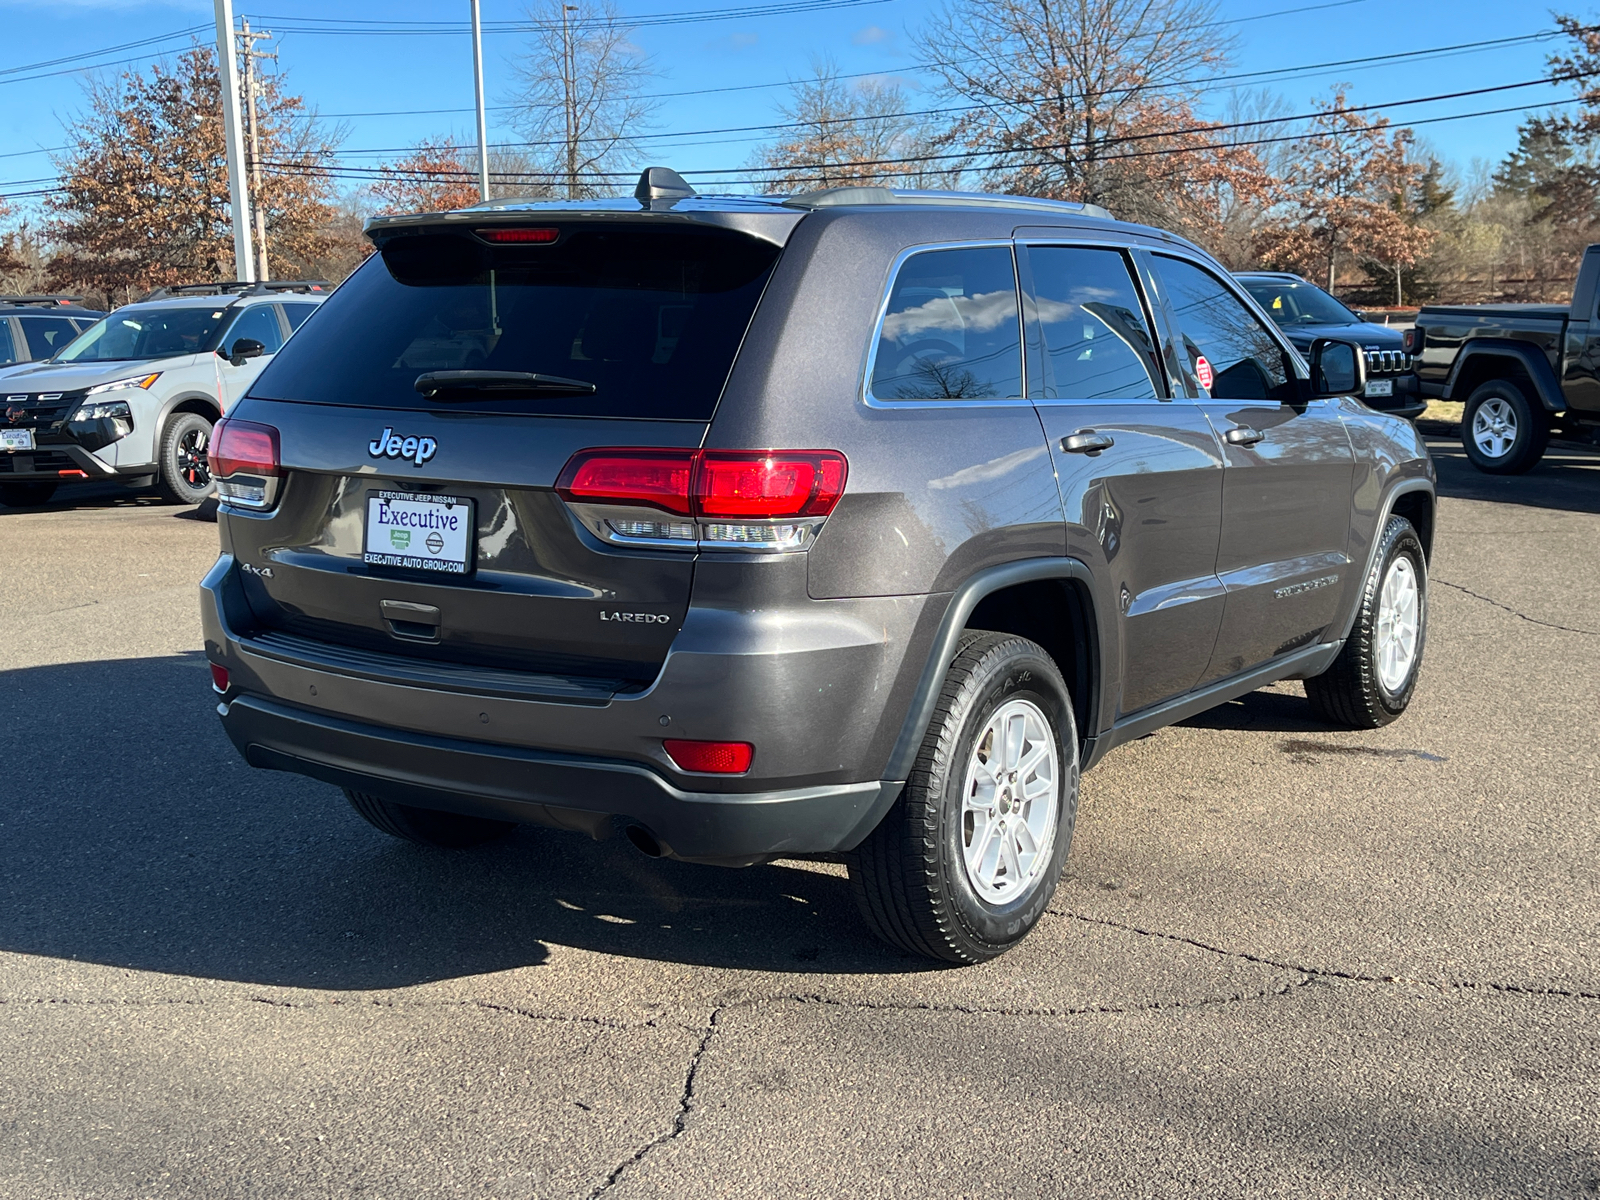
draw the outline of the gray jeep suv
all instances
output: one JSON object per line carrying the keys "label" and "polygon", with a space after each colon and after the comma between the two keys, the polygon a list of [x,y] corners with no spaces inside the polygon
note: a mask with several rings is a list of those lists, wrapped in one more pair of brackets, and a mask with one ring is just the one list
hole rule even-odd
{"label": "gray jeep suv", "polygon": [[647,854],[739,866],[794,855],[845,860],[865,920],[889,943],[936,958],[969,963],[998,955],[1023,938],[1049,902],[1074,830],[1079,774],[1117,745],[1278,679],[1302,678],[1315,713],[1353,727],[1386,724],[1409,704],[1423,651],[1435,473],[1410,424],[1364,407],[1360,347],[1319,341],[1305,361],[1216,262],[1185,240],[1084,206],[1012,197],[845,188],[789,198],[699,197],[672,172],[651,168],[631,200],[504,205],[371,221],[376,252],[271,363],[218,429],[210,460],[219,485],[222,555],[202,584],[206,644],[224,728],[250,764],[330,781],[381,831],[431,845],[471,846],[529,822],[605,837],[620,832]]}

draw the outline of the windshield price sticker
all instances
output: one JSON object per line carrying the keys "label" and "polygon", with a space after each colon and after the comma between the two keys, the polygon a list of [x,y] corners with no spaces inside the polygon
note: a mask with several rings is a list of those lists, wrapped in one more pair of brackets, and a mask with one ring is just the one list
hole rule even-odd
{"label": "windshield price sticker", "polygon": [[460,497],[418,495],[404,492],[382,491],[368,496],[364,559],[367,564],[464,575],[469,570],[471,537],[474,526],[472,502]]}

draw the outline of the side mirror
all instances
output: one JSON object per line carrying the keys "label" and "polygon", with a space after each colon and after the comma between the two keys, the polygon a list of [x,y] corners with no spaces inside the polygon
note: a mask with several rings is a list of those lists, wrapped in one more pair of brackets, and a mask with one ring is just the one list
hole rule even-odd
{"label": "side mirror", "polygon": [[230,362],[235,366],[240,366],[248,359],[264,355],[266,351],[264,344],[257,340],[248,338],[239,338],[233,344],[229,353]]}
{"label": "side mirror", "polygon": [[1366,357],[1363,348],[1356,343],[1323,338],[1319,338],[1312,343],[1310,361],[1312,394],[1315,399],[1365,393],[1366,384]]}

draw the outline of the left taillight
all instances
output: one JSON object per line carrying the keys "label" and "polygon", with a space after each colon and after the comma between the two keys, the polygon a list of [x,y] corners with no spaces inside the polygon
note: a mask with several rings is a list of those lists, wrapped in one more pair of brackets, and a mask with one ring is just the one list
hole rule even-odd
{"label": "left taillight", "polygon": [[703,547],[794,550],[804,548],[842,497],[849,465],[843,454],[830,450],[691,451],[642,448],[605,448],[579,451],[568,461],[557,482],[557,490],[590,529],[607,540],[623,544],[691,545]]}
{"label": "left taillight", "polygon": [[273,426],[224,417],[213,429],[208,454],[210,472],[217,485],[219,499],[230,505],[259,510],[270,508],[275,501],[282,473],[278,431]]}

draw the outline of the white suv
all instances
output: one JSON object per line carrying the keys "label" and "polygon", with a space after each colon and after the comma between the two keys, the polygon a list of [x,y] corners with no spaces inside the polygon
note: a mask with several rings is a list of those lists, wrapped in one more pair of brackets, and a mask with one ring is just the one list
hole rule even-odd
{"label": "white suv", "polygon": [[0,502],[15,507],[45,503],[62,483],[119,480],[134,488],[155,487],[170,503],[197,504],[213,491],[206,453],[213,424],[247,389],[273,355],[332,289],[321,281],[260,284],[219,284],[162,289],[99,320],[48,360],[0,370]]}

